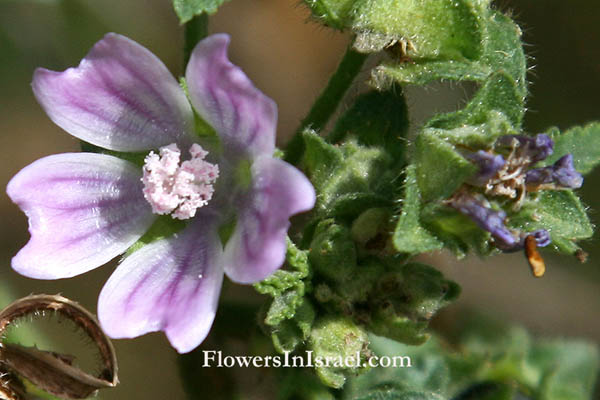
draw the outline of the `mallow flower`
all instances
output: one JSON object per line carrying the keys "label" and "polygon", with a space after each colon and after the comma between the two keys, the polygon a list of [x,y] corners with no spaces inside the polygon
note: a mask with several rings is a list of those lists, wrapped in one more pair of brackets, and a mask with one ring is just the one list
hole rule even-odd
{"label": "mallow flower", "polygon": [[[154,241],[134,251],[122,260],[103,288],[98,301],[98,316],[104,330],[114,338],[130,338],[154,331],[164,331],[173,346],[180,352],[190,351],[204,340],[214,320],[224,273],[234,282],[249,284],[264,279],[284,263],[289,216],[312,209],[316,192],[302,172],[274,156],[277,111],[275,103],[254,87],[246,75],[227,59],[228,36],[220,33],[204,39],[194,49],[185,74],[190,99],[162,62],[146,48],[123,36],[109,33],[93,47],[77,67],[60,72],[38,69],[33,76],[33,93],[50,118],[71,135],[108,151],[101,153],[69,153],[47,156],[22,169],[8,184],[7,194],[28,215],[31,238],[12,260],[13,269],[25,276],[42,279],[68,278],[89,271],[125,252],[144,235],[159,217],[183,220],[186,226],[175,234]],[[108,153],[145,153],[143,166]],[[197,133],[197,126],[217,134],[203,137]]]}

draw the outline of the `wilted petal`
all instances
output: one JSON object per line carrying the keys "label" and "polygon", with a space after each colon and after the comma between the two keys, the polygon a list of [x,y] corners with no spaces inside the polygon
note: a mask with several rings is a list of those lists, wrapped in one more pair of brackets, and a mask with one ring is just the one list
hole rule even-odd
{"label": "wilted petal", "polygon": [[501,155],[495,155],[485,151],[481,150],[473,153],[465,153],[465,157],[475,164],[479,169],[478,173],[474,176],[470,178],[469,183],[470,183],[476,186],[481,186],[486,184],[506,163],[504,159]]}
{"label": "wilted petal", "polygon": [[475,198],[464,193],[451,201],[450,205],[465,215],[469,217],[482,229],[491,233],[499,247],[504,250],[509,250],[519,245],[519,242],[504,224],[506,217],[506,213],[502,210],[494,210],[486,206]]}
{"label": "wilted petal", "polygon": [[[548,246],[551,242],[551,238],[549,232],[544,229],[540,229],[533,232],[527,234],[527,236],[532,236],[534,237],[536,241],[537,247],[544,247]],[[524,243],[521,244],[524,245]]]}
{"label": "wilted petal", "polygon": [[30,242],[12,259],[12,268],[25,276],[42,279],[55,279],[69,277],[80,274],[104,264],[127,249],[147,230],[154,220],[154,216],[142,193],[141,170],[128,162],[112,156],[92,153],[70,153],[45,157],[24,168],[8,183],[7,194],[29,217]]}
{"label": "wilted petal", "polygon": [[41,69],[36,70],[33,81],[33,90],[39,102],[53,121],[72,135],[95,145],[108,149],[120,151],[143,151],[176,142],[189,142],[189,136],[193,129],[193,114],[183,91],[163,63],[150,51],[128,38],[115,34],[109,34],[97,43],[77,67],[58,72]]}
{"label": "wilted petal", "polygon": [[496,143],[496,146],[507,147],[512,148],[516,145],[521,148],[521,156],[528,156],[532,163],[534,163],[545,159],[553,153],[554,145],[554,141],[546,134],[538,134],[534,136],[518,135],[506,135],[499,138]]}
{"label": "wilted petal", "polygon": [[536,186],[547,185],[551,184],[555,188],[577,189],[581,187],[583,183],[583,178],[581,174],[574,169],[573,158],[571,154],[567,154],[559,159],[551,166],[529,170],[526,175],[526,184],[535,189]]}
{"label": "wilted petal", "polygon": [[582,175],[575,170],[573,162],[573,157],[571,154],[567,154],[556,161],[553,166],[554,174],[553,172],[554,179],[556,183],[559,187],[565,188],[576,189],[581,187],[583,183],[583,179]]}
{"label": "wilted petal", "polygon": [[269,157],[261,157],[256,159],[252,167],[253,186],[239,206],[237,223],[233,234],[226,246],[225,253],[225,271],[229,278],[236,282],[249,283],[260,281],[269,275],[283,264],[286,250],[286,235],[289,225],[289,216],[312,209],[315,202],[315,191],[309,181],[299,170],[280,160]]}
{"label": "wilted petal", "polygon": [[198,112],[217,132],[221,138],[226,157],[238,157],[242,155],[257,156],[261,154],[271,155],[274,151],[277,114],[276,104],[257,89],[241,69],[230,62],[227,57],[227,50],[230,36],[223,34],[217,34],[204,39],[194,49],[186,70],[186,78],[192,103]]}
{"label": "wilted petal", "polygon": [[197,216],[195,221],[179,234],[144,246],[125,259],[117,268],[105,285],[100,295],[98,307],[98,314],[102,327],[108,335],[114,338],[133,338],[149,332],[164,331],[172,345],[181,353],[190,351],[200,344],[209,332],[216,312],[223,275],[221,260],[222,251],[214,219],[205,214]]}

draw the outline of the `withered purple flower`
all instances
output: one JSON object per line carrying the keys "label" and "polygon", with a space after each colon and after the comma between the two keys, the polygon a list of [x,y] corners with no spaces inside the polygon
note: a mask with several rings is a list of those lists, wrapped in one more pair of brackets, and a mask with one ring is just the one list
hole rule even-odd
{"label": "withered purple flower", "polygon": [[549,233],[543,229],[528,233],[513,232],[506,227],[505,222],[507,216],[505,211],[492,209],[487,201],[483,197],[474,195],[466,192],[460,192],[451,198],[448,202],[449,205],[470,218],[482,229],[490,233],[494,239],[495,245],[501,250],[507,252],[517,251],[524,248],[525,240],[526,236],[533,236],[538,247],[545,247],[551,243],[551,239]]}
{"label": "withered purple flower", "polygon": [[[121,35],[109,34],[94,46],[78,67],[59,72],[40,69],[34,73],[33,88],[36,97],[51,119],[73,136],[105,149],[121,152],[146,152],[144,168],[108,154],[76,153],[54,155],[38,160],[22,170],[10,182],[6,191],[29,217],[31,240],[12,260],[13,269],[24,275],[42,279],[56,279],[74,276],[98,267],[124,252],[146,232],[161,213],[186,221],[186,227],[177,234],[153,242],[132,253],[122,261],[101,291],[98,308],[100,322],[108,334],[115,338],[130,338],[154,331],[164,331],[174,347],[181,352],[190,351],[205,339],[214,318],[224,272],[234,282],[250,283],[262,280],[283,264],[286,250],[286,235],[291,215],[311,209],[315,201],[314,188],[302,173],[290,165],[273,157],[277,113],[275,103],[255,88],[246,75],[227,59],[228,35],[212,35],[196,45],[186,71],[191,107],[184,92],[162,62],[144,47]],[[217,133],[206,142],[195,131],[193,108]],[[219,233],[225,225],[232,231],[224,244]]]}
{"label": "withered purple flower", "polygon": [[532,168],[536,163],[545,159],[553,153],[555,143],[547,134],[538,134],[534,136],[516,135],[506,135],[499,138],[489,151],[463,152],[464,156],[478,167],[478,172],[467,181],[474,187],[471,192],[463,189],[449,200],[448,204],[470,218],[481,228],[491,233],[497,247],[506,252],[524,249],[527,236],[533,237],[536,247],[544,247],[552,243],[549,233],[543,229],[528,233],[524,232],[511,232],[505,225],[506,213],[502,210],[492,210],[484,196],[476,192],[481,188],[486,195],[507,197],[515,200],[512,207],[515,211],[519,210],[525,199],[528,191],[544,189],[573,189],[581,187],[584,178],[574,168],[572,155],[568,154],[560,158],[554,165],[541,168]]}
{"label": "withered purple flower", "polygon": [[573,158],[571,154],[567,154],[559,159],[551,166],[529,170],[526,175],[526,182],[529,188],[555,188],[576,189],[581,187],[583,183],[583,178],[581,174],[574,169]]}
{"label": "withered purple flower", "polygon": [[511,148],[519,148],[520,157],[524,159],[527,158],[529,163],[534,163],[543,160],[553,154],[554,142],[547,134],[538,134],[534,136],[518,135],[506,135],[499,138],[496,143],[496,146]]}
{"label": "withered purple flower", "polygon": [[492,236],[501,247],[506,248],[513,248],[519,244],[518,239],[508,230],[504,224],[506,217],[506,213],[502,210],[494,210],[484,204],[484,202],[467,193],[462,193],[456,196],[448,204],[473,220],[480,228],[491,233]]}
{"label": "withered purple flower", "polygon": [[465,157],[475,164],[479,169],[477,174],[470,179],[469,183],[470,183],[476,186],[483,186],[493,177],[497,174],[499,170],[505,166],[506,162],[502,156],[498,154],[493,154],[487,151],[479,150],[480,151],[466,153]]}

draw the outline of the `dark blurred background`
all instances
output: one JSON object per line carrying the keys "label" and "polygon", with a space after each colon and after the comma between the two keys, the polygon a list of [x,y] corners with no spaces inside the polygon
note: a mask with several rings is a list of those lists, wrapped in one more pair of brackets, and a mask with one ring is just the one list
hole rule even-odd
{"label": "dark blurred background", "polygon": [[[79,142],[51,123],[34,99],[29,85],[33,71],[38,66],[59,70],[76,65],[94,43],[109,31],[121,33],[141,43],[160,57],[176,76],[182,72],[182,32],[168,0],[0,0],[0,185],[4,187],[10,178],[23,167],[40,157],[55,153],[78,150]],[[587,264],[579,264],[574,258],[553,256],[546,252],[547,274],[543,279],[532,279],[525,259],[519,254],[483,260],[472,258],[458,262],[444,252],[426,258],[463,286],[461,298],[444,312],[446,321],[468,308],[476,308],[486,314],[524,325],[540,336],[579,336],[595,342],[600,341],[600,270],[600,249],[597,236],[582,245],[591,255]],[[308,22],[308,12],[295,0],[231,0],[210,21],[210,32],[229,32],[232,37],[230,56],[233,62],[241,66],[260,89],[276,100],[279,106],[279,145],[285,143],[335,68],[350,37]],[[597,0],[510,0],[496,2],[502,10],[509,11],[521,25],[533,69],[530,75],[531,93],[525,127],[529,132],[540,132],[555,124],[562,129],[600,119],[600,50],[600,6]],[[27,241],[27,220],[2,191],[0,198],[0,305],[31,293],[62,293],[94,311],[100,289],[114,268],[111,264],[76,278],[58,281],[36,281],[18,276],[10,267],[10,259]],[[115,342],[119,357],[121,386],[101,393],[102,399],[184,399],[183,390],[177,374],[176,355],[162,334],[151,334],[141,338]],[[408,90],[409,100],[416,122],[435,111],[455,109],[470,93],[462,86],[435,85],[426,90]],[[587,177],[581,193],[593,220],[599,221],[600,170]],[[254,296],[251,288],[232,288],[227,285],[223,296]]]}

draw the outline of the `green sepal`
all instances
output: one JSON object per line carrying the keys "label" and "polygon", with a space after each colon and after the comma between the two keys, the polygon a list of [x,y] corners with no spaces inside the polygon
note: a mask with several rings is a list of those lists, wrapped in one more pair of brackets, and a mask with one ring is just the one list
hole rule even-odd
{"label": "green sepal", "polygon": [[173,6],[181,24],[185,24],[193,18],[204,13],[211,14],[217,13],[218,8],[227,0],[173,0]]}
{"label": "green sepal", "polygon": [[414,162],[416,166],[416,173],[417,181],[423,202],[428,202],[447,198],[455,192],[466,180],[477,172],[477,167],[459,154],[451,144],[435,135],[430,132],[423,132],[417,136],[415,145]]}
{"label": "green sepal", "polygon": [[451,251],[459,258],[465,257],[472,249],[481,255],[488,255],[492,250],[490,246],[490,233],[479,228],[470,218],[451,208],[445,205],[432,203],[423,208],[421,214],[421,222],[426,229],[434,235],[438,240],[442,242],[445,248]]}
{"label": "green sepal", "polygon": [[590,222],[585,209],[577,196],[569,190],[540,192],[536,198],[525,204],[519,212],[509,217],[509,227],[517,228],[525,232],[532,232],[539,229],[544,229],[549,232],[552,240],[551,246],[557,251],[568,254],[573,254],[580,248],[575,242],[579,240],[590,238],[593,233],[593,227]]}
{"label": "green sepal", "polygon": [[420,221],[421,203],[421,197],[416,177],[416,168],[413,164],[405,169],[404,194],[402,201],[402,211],[395,229],[393,240],[394,245],[397,251],[410,254],[418,254],[440,249],[443,247],[442,243],[425,228],[422,225]]}
{"label": "green sepal", "polygon": [[502,113],[516,130],[520,127],[524,113],[525,98],[514,80],[508,73],[502,71],[493,74],[489,77],[481,88],[470,101],[465,108],[455,112],[438,115],[434,117],[427,123],[426,127],[430,127],[442,129],[453,129],[461,127],[465,125],[477,125],[487,123],[490,118],[490,113],[494,111]]}
{"label": "green sepal", "polygon": [[103,154],[113,156],[130,162],[142,168],[144,164],[144,160],[148,153],[146,152],[119,152],[102,148],[100,147],[84,141],[80,141],[80,148],[82,152],[85,152]]}
{"label": "green sepal", "polygon": [[130,247],[125,254],[126,257],[145,246],[159,240],[166,239],[183,230],[187,225],[187,223],[181,220],[175,219],[168,215],[158,215],[155,221],[141,238]]}
{"label": "green sepal", "polygon": [[[415,50],[409,54],[413,59],[434,59],[473,60],[478,58],[480,51],[481,33],[478,1],[462,0],[370,0],[356,3],[356,7],[353,16],[352,29],[360,35],[373,35],[384,36],[392,40],[410,40]],[[370,49],[371,52],[383,50],[380,46]]]}
{"label": "green sepal", "polygon": [[425,85],[437,81],[467,81],[482,82],[488,77],[491,71],[490,69],[477,63],[453,60],[435,60],[431,61],[424,61],[412,63],[398,63],[386,62],[377,67],[372,70],[371,81],[372,85],[381,90],[385,89],[395,82],[401,84]]}
{"label": "green sepal", "polygon": [[496,111],[490,111],[485,122],[480,124],[472,125],[467,124],[452,128],[446,129],[436,128],[434,122],[430,122],[429,127],[424,128],[424,132],[442,138],[455,145],[465,147],[474,150],[492,148],[494,143],[500,136],[519,133],[513,128],[511,123],[503,113]]}
{"label": "green sepal", "polygon": [[372,82],[374,86],[381,89],[387,87],[393,82],[422,85],[441,80],[484,82],[494,73],[501,72],[508,74],[515,83],[520,97],[524,98],[527,93],[526,71],[527,73],[526,57],[522,48],[520,28],[508,17],[499,12],[488,9],[484,4],[472,5],[474,12],[478,19],[478,34],[482,38],[478,52],[479,56],[475,59],[467,60],[437,56],[424,60],[417,59],[412,62],[394,61],[385,62],[372,70]]}
{"label": "green sepal", "polygon": [[572,154],[575,169],[582,174],[586,174],[592,171],[593,168],[600,164],[600,123],[594,122],[582,127],[574,127],[561,134],[557,128],[551,128],[547,133],[555,142],[553,154],[544,161],[542,165],[551,165],[561,157],[567,154]]}

